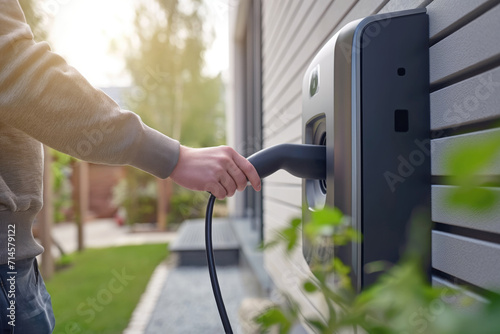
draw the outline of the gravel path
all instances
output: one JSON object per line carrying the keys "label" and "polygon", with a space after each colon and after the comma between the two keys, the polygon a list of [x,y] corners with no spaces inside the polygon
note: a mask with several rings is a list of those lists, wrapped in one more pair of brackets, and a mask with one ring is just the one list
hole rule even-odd
{"label": "gravel path", "polygon": [[[191,334],[195,333],[214,334],[224,333],[212,292],[207,267],[177,267],[170,270],[155,309],[151,316],[149,324],[145,332],[147,334]],[[238,308],[245,294],[240,271],[238,267],[218,267],[217,272],[227,312],[234,332],[239,334],[238,317]]]}

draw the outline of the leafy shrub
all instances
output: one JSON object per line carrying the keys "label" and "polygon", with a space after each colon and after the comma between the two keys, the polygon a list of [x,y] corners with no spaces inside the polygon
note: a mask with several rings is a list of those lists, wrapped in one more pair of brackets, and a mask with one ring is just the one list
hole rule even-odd
{"label": "leafy shrub", "polygon": [[[195,192],[175,185],[174,192],[170,201],[170,208],[168,216],[168,223],[176,225],[182,223],[184,220],[198,218],[205,218],[205,212],[208,199],[208,194],[203,192]],[[214,208],[214,216],[222,216],[227,215],[225,201],[217,201]]]}
{"label": "leafy shrub", "polygon": [[126,171],[126,176],[113,188],[113,204],[125,210],[125,221],[127,224],[144,223],[156,221],[157,189],[156,180],[153,176],[134,168],[128,167]]}

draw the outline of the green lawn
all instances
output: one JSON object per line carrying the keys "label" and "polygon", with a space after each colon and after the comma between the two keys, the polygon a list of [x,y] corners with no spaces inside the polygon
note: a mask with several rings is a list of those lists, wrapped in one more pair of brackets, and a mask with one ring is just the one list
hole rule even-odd
{"label": "green lawn", "polygon": [[56,273],[51,280],[46,282],[47,289],[51,295],[56,322],[55,334],[88,334],[92,333],[107,334],[119,334],[126,328],[132,313],[142,294],[155,267],[168,256],[167,244],[148,245],[115,247],[102,249],[88,249],[82,253],[74,254],[73,266]]}

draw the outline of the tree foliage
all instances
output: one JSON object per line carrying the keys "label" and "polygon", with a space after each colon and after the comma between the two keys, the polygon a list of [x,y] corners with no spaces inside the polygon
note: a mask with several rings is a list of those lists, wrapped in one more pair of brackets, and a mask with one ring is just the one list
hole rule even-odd
{"label": "tree foliage", "polygon": [[203,75],[203,56],[212,35],[206,31],[206,25],[203,19],[204,5],[201,0],[180,1],[176,0],[151,0],[140,4],[136,10],[135,23],[135,34],[129,38],[126,59],[127,68],[131,74],[135,86],[130,93],[127,100],[128,105],[143,118],[146,123],[189,146],[211,146],[221,144],[224,138],[224,126],[222,96],[222,81],[220,76],[211,78]]}

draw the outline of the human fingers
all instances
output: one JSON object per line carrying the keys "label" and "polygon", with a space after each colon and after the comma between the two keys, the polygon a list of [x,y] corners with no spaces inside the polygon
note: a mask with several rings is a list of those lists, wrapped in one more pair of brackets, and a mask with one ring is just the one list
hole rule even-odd
{"label": "human fingers", "polygon": [[245,158],[239,154],[235,151],[234,150],[233,160],[242,172],[243,172],[247,179],[255,190],[258,191],[261,189],[261,179],[253,165]]}
{"label": "human fingers", "polygon": [[214,182],[207,185],[206,190],[207,191],[213,195],[218,199],[221,200],[225,198],[227,194],[226,190],[221,184],[217,182]]}
{"label": "human fingers", "polygon": [[233,196],[236,191],[237,187],[235,180],[231,177],[229,173],[225,173],[220,176],[220,184],[224,187],[226,191],[226,195],[230,197]]}
{"label": "human fingers", "polygon": [[246,187],[248,182],[246,177],[242,170],[238,167],[234,161],[233,162],[230,167],[229,166],[227,171],[234,181],[236,185],[238,191],[243,191]]}

